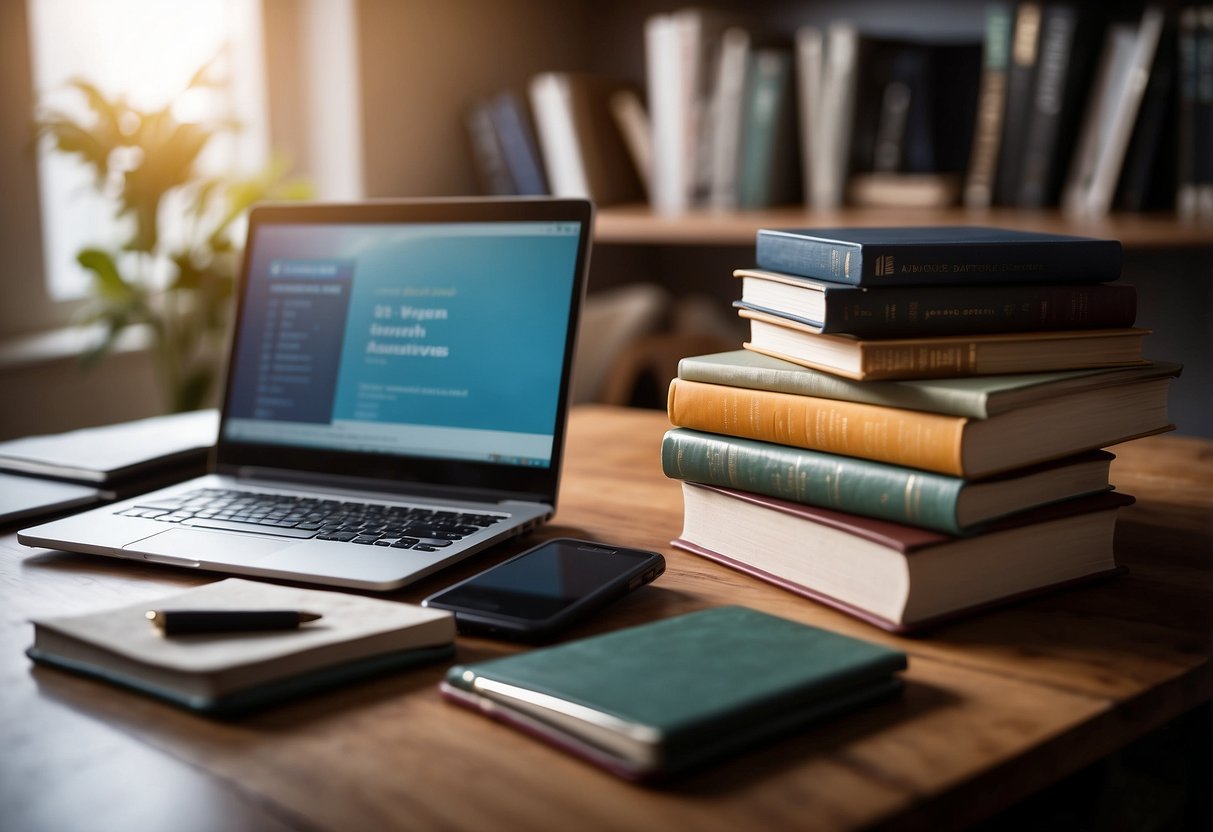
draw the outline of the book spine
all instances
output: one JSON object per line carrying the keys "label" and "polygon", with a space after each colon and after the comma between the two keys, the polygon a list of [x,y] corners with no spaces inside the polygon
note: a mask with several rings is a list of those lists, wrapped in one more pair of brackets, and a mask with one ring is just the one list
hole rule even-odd
{"label": "book spine", "polygon": [[669,389],[668,416],[675,426],[855,457],[958,476],[964,476],[961,448],[966,419],[950,416],[760,390],[728,387],[674,379]]}
{"label": "book spine", "polygon": [[760,229],[757,234],[755,253],[757,265],[761,268],[849,284],[858,284],[860,280],[863,250],[860,245],[838,241],[810,240],[788,234],[779,234]]}
{"label": "book spine", "polygon": [[737,191],[739,208],[752,209],[790,202],[799,193],[798,184],[799,174],[794,165],[794,122],[792,118],[792,55],[783,49],[755,49],[750,56],[743,113],[741,151],[738,160]]}
{"label": "book spine", "polygon": [[1006,102],[1012,14],[1009,4],[993,4],[987,7],[982,71],[976,124],[973,137],[970,164],[964,191],[964,201],[967,207],[988,208],[992,205]]}
{"label": "book spine", "polygon": [[1148,82],[1165,21],[1165,12],[1161,7],[1149,6],[1144,11],[1138,29],[1128,73],[1119,94],[1109,128],[1104,132],[1087,196],[1086,211],[1093,216],[1105,216],[1112,207],[1116,187],[1123,168],[1126,152]]}
{"label": "book spine", "polygon": [[503,154],[503,150],[491,118],[488,104],[484,102],[475,102],[466,113],[466,124],[471,145],[477,174],[483,193],[490,195],[512,195],[516,193],[515,186]]}
{"label": "book spine", "polygon": [[1177,210],[1182,219],[1193,219],[1197,212],[1197,183],[1196,170],[1198,147],[1196,140],[1197,62],[1197,37],[1199,26],[1199,15],[1196,8],[1190,6],[1181,12],[1178,37],[1179,67],[1179,96],[1177,118],[1177,150],[1176,154],[1177,174]]}
{"label": "book spine", "polygon": [[1122,248],[1117,240],[1073,239],[1062,242],[1010,242],[1001,246],[987,243],[893,244],[856,244],[761,230],[756,239],[756,263],[760,268],[835,282],[872,287],[892,285],[944,285],[986,283],[1090,283],[1111,281],[1120,276]]}
{"label": "book spine", "polygon": [[1138,212],[1169,208],[1175,205],[1178,169],[1176,158],[1179,154],[1178,119],[1178,47],[1177,24],[1168,17],[1156,49],[1148,80],[1126,152],[1113,204],[1116,210]]}
{"label": "book spine", "polygon": [[1201,7],[1200,22],[1196,44],[1196,161],[1195,165],[1197,214],[1203,220],[1213,218],[1213,6],[1206,5]]}
{"label": "book spine", "polygon": [[1012,40],[1008,76],[1008,84],[1005,113],[1011,117],[1004,119],[999,166],[996,183],[995,201],[1000,204],[1013,204],[1022,164],[1026,127],[1025,114],[1030,113],[1034,77],[1037,66],[1040,28],[1042,11],[1040,2],[1021,2],[1017,9]]}
{"label": "book spine", "polygon": [[1042,207],[1054,199],[1055,158],[1060,151],[1059,138],[1067,100],[1068,75],[1077,74],[1079,67],[1070,65],[1079,59],[1074,50],[1078,18],[1075,8],[1062,5],[1047,8],[1041,25],[1038,66],[1032,99],[1032,106],[1025,132],[1023,152],[1017,181],[1011,184],[1016,188],[1015,204],[1019,207],[1030,208]]}
{"label": "book spine", "polygon": [[666,433],[662,447],[662,465],[666,477],[747,491],[796,502],[957,534],[962,531],[957,521],[956,504],[964,480],[875,462],[737,438],[729,438],[677,428]]}
{"label": "book spine", "polygon": [[679,361],[678,376],[684,380],[869,404],[887,407],[913,409],[949,415],[983,419],[988,417],[985,394],[978,391],[930,389],[893,382],[859,382],[824,372],[811,371],[800,367],[785,370],[739,364],[728,364],[701,360],[697,357],[685,357]]}
{"label": "book spine", "polygon": [[513,92],[507,91],[498,95],[490,104],[490,113],[507,167],[515,184],[515,192],[520,195],[547,195],[549,191],[538,147],[538,142],[531,125],[530,116],[522,100]]}
{"label": "book spine", "polygon": [[1017,286],[957,287],[948,291],[901,289],[858,293],[851,290],[826,294],[826,314],[822,332],[882,337],[957,334],[980,332],[1009,332],[1060,329],[1115,328],[1132,327],[1136,317],[1136,291],[1132,285],[1078,284],[1071,286]]}
{"label": "book spine", "polygon": [[556,73],[544,73],[534,77],[530,82],[529,91],[533,110],[537,125],[539,141],[552,194],[556,196],[590,198],[590,187],[574,123],[573,96],[569,76]]}

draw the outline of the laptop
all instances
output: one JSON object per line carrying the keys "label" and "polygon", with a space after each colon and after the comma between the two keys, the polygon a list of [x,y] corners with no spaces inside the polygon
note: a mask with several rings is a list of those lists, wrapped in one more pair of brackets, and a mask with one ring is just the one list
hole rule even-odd
{"label": "laptop", "polygon": [[231,573],[370,590],[389,590],[410,583],[549,519],[556,507],[574,345],[589,256],[592,210],[589,201],[534,198],[269,205],[251,210],[218,440],[206,476],[19,532],[22,544]]}

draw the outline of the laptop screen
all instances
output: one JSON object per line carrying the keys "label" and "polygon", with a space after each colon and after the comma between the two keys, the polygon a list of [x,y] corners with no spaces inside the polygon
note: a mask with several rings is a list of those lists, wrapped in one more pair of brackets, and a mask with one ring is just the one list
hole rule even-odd
{"label": "laptop screen", "polygon": [[225,445],[279,448],[275,463],[290,468],[349,455],[459,461],[481,465],[549,469],[557,453],[576,309],[579,302],[588,217],[507,210],[497,218],[447,216],[449,209],[431,217],[415,206],[401,221],[358,216],[358,206],[346,206],[352,214],[329,219],[279,206],[288,222],[253,215],[222,432]]}

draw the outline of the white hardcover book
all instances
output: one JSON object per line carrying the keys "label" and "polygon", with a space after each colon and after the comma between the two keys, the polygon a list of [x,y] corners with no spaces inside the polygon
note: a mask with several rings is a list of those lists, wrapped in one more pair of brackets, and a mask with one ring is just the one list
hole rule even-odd
{"label": "white hardcover book", "polygon": [[847,23],[834,23],[829,28],[826,38],[826,52],[824,66],[822,104],[820,115],[822,121],[819,164],[812,174],[812,208],[819,210],[831,210],[840,206],[843,201],[849,164],[857,75],[859,36],[857,28]]}
{"label": "white hardcover book", "polygon": [[1086,200],[1085,213],[1094,216],[1102,216],[1110,211],[1127,149],[1140,108],[1164,25],[1165,15],[1162,9],[1150,6],[1143,13],[1126,78],[1113,112],[1109,130],[1103,134]]}
{"label": "white hardcover book", "polygon": [[738,204],[738,171],[742,126],[742,111],[751,38],[743,27],[730,27],[722,34],[716,69],[716,76],[709,113],[711,136],[709,145],[711,161],[709,177],[709,205],[722,209],[735,209]]}
{"label": "white hardcover book", "polygon": [[652,138],[652,167],[650,200],[655,211],[666,213],[676,213],[689,208],[691,157],[688,152],[693,78],[689,77],[694,62],[689,57],[691,46],[687,33],[688,25],[685,19],[667,14],[651,16],[645,26],[647,81]]}
{"label": "white hardcover book", "polygon": [[1088,198],[1098,162],[1101,145],[1110,130],[1114,112],[1127,78],[1137,40],[1136,26],[1118,23],[1107,30],[1095,77],[1090,88],[1088,104],[1064,189],[1061,202],[1064,212],[1081,216],[1087,212]]}
{"label": "white hardcover book", "polygon": [[824,38],[821,29],[814,27],[801,27],[796,34],[796,57],[798,92],[798,114],[800,127],[801,155],[801,166],[805,199],[814,205],[813,192],[814,172],[822,163],[818,158],[824,121],[821,115]]}
{"label": "white hardcover book", "polygon": [[586,169],[577,137],[572,106],[572,95],[567,76],[549,72],[535,76],[530,82],[529,93],[548,179],[553,196],[572,198],[590,198],[590,189]]}

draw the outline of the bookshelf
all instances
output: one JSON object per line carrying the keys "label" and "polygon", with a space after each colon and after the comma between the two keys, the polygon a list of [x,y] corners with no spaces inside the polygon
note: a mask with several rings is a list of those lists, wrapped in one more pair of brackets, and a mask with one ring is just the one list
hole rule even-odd
{"label": "bookshelf", "polygon": [[1009,208],[975,211],[957,207],[942,209],[848,208],[830,212],[817,212],[794,206],[749,212],[718,212],[698,210],[676,215],[662,215],[643,205],[601,207],[597,216],[595,239],[599,244],[692,246],[699,245],[751,245],[759,227],[816,227],[922,225],[982,225],[1119,239],[1126,249],[1167,248],[1213,248],[1213,224],[1182,220],[1173,215],[1115,213],[1096,219],[1076,219],[1055,210],[1031,211]]}
{"label": "bookshelf", "polygon": [[[470,0],[437,5],[416,0],[359,0],[358,13],[366,197],[478,194],[479,190],[464,119],[470,103],[505,89],[523,92],[535,74],[552,71],[604,73],[645,89],[645,21],[651,15],[693,5],[659,0],[623,0],[608,4],[577,0],[557,5],[545,0],[519,0],[507,4]],[[763,226],[946,225],[976,224],[1116,238],[1125,245],[1125,276],[1140,289],[1140,324],[1153,329],[1151,357],[1181,361],[1186,368],[1173,393],[1174,417],[1183,432],[1213,436],[1213,224],[1185,221],[1173,213],[1114,213],[1084,221],[1055,210],[850,208],[818,213],[800,205],[757,211],[718,212],[698,209],[667,217],[643,205],[626,204],[599,207],[589,288],[591,293],[630,282],[656,283],[676,298],[703,294],[726,317],[735,292],[730,270],[748,264],[756,229]],[[985,3],[974,0],[916,0],[909,2],[810,0],[713,0],[697,5],[742,14],[772,35],[790,37],[801,25],[851,19],[864,31],[896,35],[929,35],[980,39],[985,27]],[[1141,15],[1142,0],[1116,0],[1099,6],[1100,11],[1129,21]]]}

